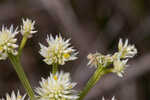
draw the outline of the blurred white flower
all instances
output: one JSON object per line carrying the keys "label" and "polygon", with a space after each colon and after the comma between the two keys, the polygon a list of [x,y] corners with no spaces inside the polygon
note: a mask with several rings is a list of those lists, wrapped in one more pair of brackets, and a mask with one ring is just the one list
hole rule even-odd
{"label": "blurred white flower", "polygon": [[37,32],[37,31],[34,30],[35,28],[34,29],[35,21],[33,21],[27,18],[25,21],[25,19],[21,20],[23,21],[23,25],[21,25],[21,33],[22,35],[27,37],[30,38],[31,38],[33,34]]}
{"label": "blurred white flower", "polygon": [[121,53],[121,58],[130,58],[134,57],[137,53],[137,50],[134,45],[128,45],[128,39],[126,39],[124,46],[122,40],[123,39],[120,39],[118,45],[119,53]]}
{"label": "blurred white flower", "polygon": [[95,54],[90,53],[89,55],[88,53],[87,59],[89,60],[88,65],[90,65],[92,67],[93,66],[97,68],[98,64],[98,57],[101,55],[99,53],[95,53]]}
{"label": "blurred white flower", "polygon": [[7,27],[2,26],[2,30],[0,32],[0,60],[4,60],[8,57],[8,53],[10,53],[14,55],[17,55],[19,53],[15,50],[18,46],[16,43],[17,39],[14,37],[18,34],[17,27],[14,31],[13,29],[13,25],[11,25],[10,29],[6,28]]}
{"label": "blurred white flower", "polygon": [[71,83],[70,75],[69,73],[65,73],[61,71],[60,74],[58,71],[55,75],[51,74],[49,75],[51,76],[46,79],[42,78],[42,81],[40,81],[40,87],[36,88],[35,92],[39,95],[37,96],[39,99],[40,100],[76,100],[78,97],[77,92],[74,90],[73,89],[76,85],[76,83],[72,82]]}
{"label": "blurred white flower", "polygon": [[14,91],[10,94],[12,95],[6,94],[6,98],[4,99],[5,98],[0,99],[1,100],[24,100],[26,96],[26,95],[21,96],[19,90],[16,96],[14,92]]}
{"label": "blurred white flower", "polygon": [[48,47],[45,46],[41,44],[40,45],[41,48],[39,53],[44,57],[44,63],[45,61],[48,65],[57,64],[64,65],[65,63],[65,62],[77,59],[77,57],[76,57],[78,53],[75,49],[72,48],[74,47],[70,47],[70,42],[69,44],[70,39],[66,40],[64,40],[61,36],[60,34],[59,36],[57,35],[55,39],[52,36],[52,35],[48,36],[47,35],[47,39]]}
{"label": "blurred white flower", "polygon": [[[114,95],[111,100],[116,100]],[[105,100],[104,96],[103,98],[102,96],[102,100]]]}
{"label": "blurred white flower", "polygon": [[123,75],[124,71],[127,66],[126,64],[127,64],[128,59],[124,60],[123,60],[118,59],[113,62],[114,69],[113,67],[112,72],[117,73],[117,74],[119,77],[123,77]]}
{"label": "blurred white flower", "polygon": [[87,57],[89,60],[88,65],[93,66],[97,68],[98,65],[103,65],[101,66],[105,67],[110,63],[114,60],[113,59],[110,55],[106,55],[106,56],[99,53],[92,54],[90,53]]}

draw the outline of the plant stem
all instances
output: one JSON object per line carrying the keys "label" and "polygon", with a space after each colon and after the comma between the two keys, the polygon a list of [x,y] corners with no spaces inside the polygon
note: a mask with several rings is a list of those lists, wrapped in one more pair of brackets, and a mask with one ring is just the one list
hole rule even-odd
{"label": "plant stem", "polygon": [[90,90],[97,82],[105,73],[102,71],[104,71],[104,67],[103,67],[100,65],[99,65],[92,77],[91,77],[83,90],[80,95],[79,99],[77,100],[83,100],[83,99],[87,94]]}
{"label": "plant stem", "polygon": [[9,54],[9,58],[11,62],[12,63],[15,70],[19,78],[27,93],[30,98],[30,100],[33,100],[34,96],[34,93],[27,78],[23,69],[18,58],[16,57],[18,56],[14,56],[11,54]]}
{"label": "plant stem", "polygon": [[23,36],[23,38],[20,45],[18,55],[20,58],[22,51],[22,50],[24,47],[26,43],[28,38],[26,37],[28,36]]}
{"label": "plant stem", "polygon": [[58,70],[58,64],[56,63],[57,64],[53,64],[52,73],[55,74],[56,74],[56,73]]}

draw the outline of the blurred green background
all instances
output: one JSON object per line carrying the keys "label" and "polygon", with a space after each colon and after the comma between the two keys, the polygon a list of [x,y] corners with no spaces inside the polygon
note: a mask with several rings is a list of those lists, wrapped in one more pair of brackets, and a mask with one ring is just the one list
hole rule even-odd
{"label": "blurred green background", "polygon": [[[22,18],[29,18],[36,21],[36,29],[39,31],[28,42],[23,52],[22,59],[22,63],[27,74],[29,78],[33,88],[39,85],[38,83],[41,77],[47,77],[51,70],[51,66],[46,65],[42,60],[42,58],[39,54],[39,42],[46,44],[45,40],[48,33],[54,36],[60,32],[64,38],[71,38],[72,45],[79,51],[79,59],[73,62],[69,62],[65,65],[60,67],[60,69],[71,73],[72,80],[77,82],[78,84],[76,88],[77,90],[81,90],[85,85],[89,78],[91,76],[95,69],[87,67],[87,61],[86,57],[90,52],[94,52],[98,51],[104,54],[113,53],[117,50],[117,46],[119,38],[128,39],[131,44],[135,44],[138,50],[137,56],[129,62],[129,66],[125,73],[124,78],[120,78],[113,74],[105,75],[96,85],[86,97],[85,100],[101,100],[102,95],[106,97],[106,100],[110,100],[111,97],[115,95],[118,100],[150,100],[150,0],[0,0],[0,26],[4,25],[9,26],[12,24],[15,26],[22,24]],[[25,92],[16,74],[11,65],[9,60],[5,61],[0,61],[0,96],[3,98],[6,92],[10,93],[12,90],[16,91],[19,89],[22,93],[26,93]],[[18,35],[18,44],[21,39],[21,35]]]}

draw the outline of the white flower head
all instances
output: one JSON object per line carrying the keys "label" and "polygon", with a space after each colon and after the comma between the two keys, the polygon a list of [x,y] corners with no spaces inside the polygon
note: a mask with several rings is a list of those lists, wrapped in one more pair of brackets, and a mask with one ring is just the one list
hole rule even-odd
{"label": "white flower head", "polygon": [[113,61],[113,59],[110,55],[106,55],[106,56],[96,52],[97,53],[93,54],[90,53],[87,57],[89,60],[88,65],[93,66],[97,68],[98,65],[101,65],[105,67],[111,62]]}
{"label": "white flower head", "polygon": [[1,100],[24,100],[26,96],[26,95],[21,96],[19,90],[16,96],[14,92],[14,91],[10,94],[12,95],[6,94],[6,98],[4,99],[5,98],[0,99]]}
{"label": "white flower head", "polygon": [[37,31],[34,30],[35,28],[34,29],[35,21],[33,21],[27,18],[25,21],[25,19],[21,20],[23,21],[23,25],[21,25],[21,34],[24,36],[28,36],[26,37],[31,38],[33,34],[37,32]]}
{"label": "white flower head", "polygon": [[112,70],[112,72],[117,73],[117,74],[119,77],[123,77],[123,75],[124,71],[127,66],[126,64],[127,64],[128,59],[124,60],[117,59],[117,61],[116,59],[113,63],[114,67]]}
{"label": "white flower head", "polygon": [[118,47],[120,54],[121,52],[121,57],[124,58],[130,58],[134,57],[137,53],[137,50],[134,45],[128,45],[128,39],[126,39],[124,46],[121,38],[119,41]]}
{"label": "white flower head", "polygon": [[42,81],[40,81],[40,87],[36,88],[35,92],[39,95],[37,96],[39,99],[40,100],[76,100],[78,97],[77,92],[74,90],[73,89],[76,85],[76,83],[72,82],[71,83],[70,75],[69,73],[65,73],[61,71],[60,73],[58,72],[54,75],[50,73],[50,77],[49,77],[46,79],[42,78]]}
{"label": "white flower head", "polygon": [[8,53],[10,53],[14,55],[17,55],[19,53],[15,50],[18,46],[16,43],[17,39],[14,37],[18,34],[17,27],[14,31],[13,29],[13,25],[11,25],[11,27],[9,29],[4,26],[2,26],[2,30],[0,32],[0,60],[4,60],[8,57]]}
{"label": "white flower head", "polygon": [[66,40],[61,37],[61,35],[56,35],[55,39],[54,37],[53,39],[52,35],[48,36],[47,35],[47,39],[48,47],[45,46],[41,44],[40,45],[41,48],[39,53],[44,57],[44,62],[45,62],[49,65],[56,64],[63,65],[66,63],[64,62],[71,61],[77,59],[77,57],[76,57],[78,53],[75,49],[74,50],[72,46],[71,48],[69,41],[70,41],[70,39]]}
{"label": "white flower head", "polygon": [[[116,100],[114,95],[111,100]],[[105,100],[104,96],[103,98],[102,96],[102,100]]]}

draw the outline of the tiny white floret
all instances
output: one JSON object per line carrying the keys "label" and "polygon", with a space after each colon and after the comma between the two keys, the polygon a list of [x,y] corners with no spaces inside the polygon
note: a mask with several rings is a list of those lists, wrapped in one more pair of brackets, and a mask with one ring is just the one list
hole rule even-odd
{"label": "tiny white floret", "polygon": [[123,77],[123,75],[124,71],[127,66],[128,59],[124,60],[123,60],[117,59],[119,60],[116,60],[113,62],[114,68],[113,67],[112,72],[117,73],[117,74],[119,77]]}
{"label": "tiny white floret", "polygon": [[23,25],[21,25],[21,33],[22,35],[28,37],[26,38],[31,38],[33,34],[37,32],[38,31],[33,30],[35,29],[34,25],[35,27],[35,21],[33,21],[27,18],[25,21],[25,19],[21,20],[23,21]]}
{"label": "tiny white floret", "polygon": [[137,50],[134,45],[132,45],[128,44],[128,40],[127,38],[125,42],[123,45],[122,39],[120,39],[118,45],[119,53],[121,53],[121,58],[130,58],[134,57],[137,53]]}

